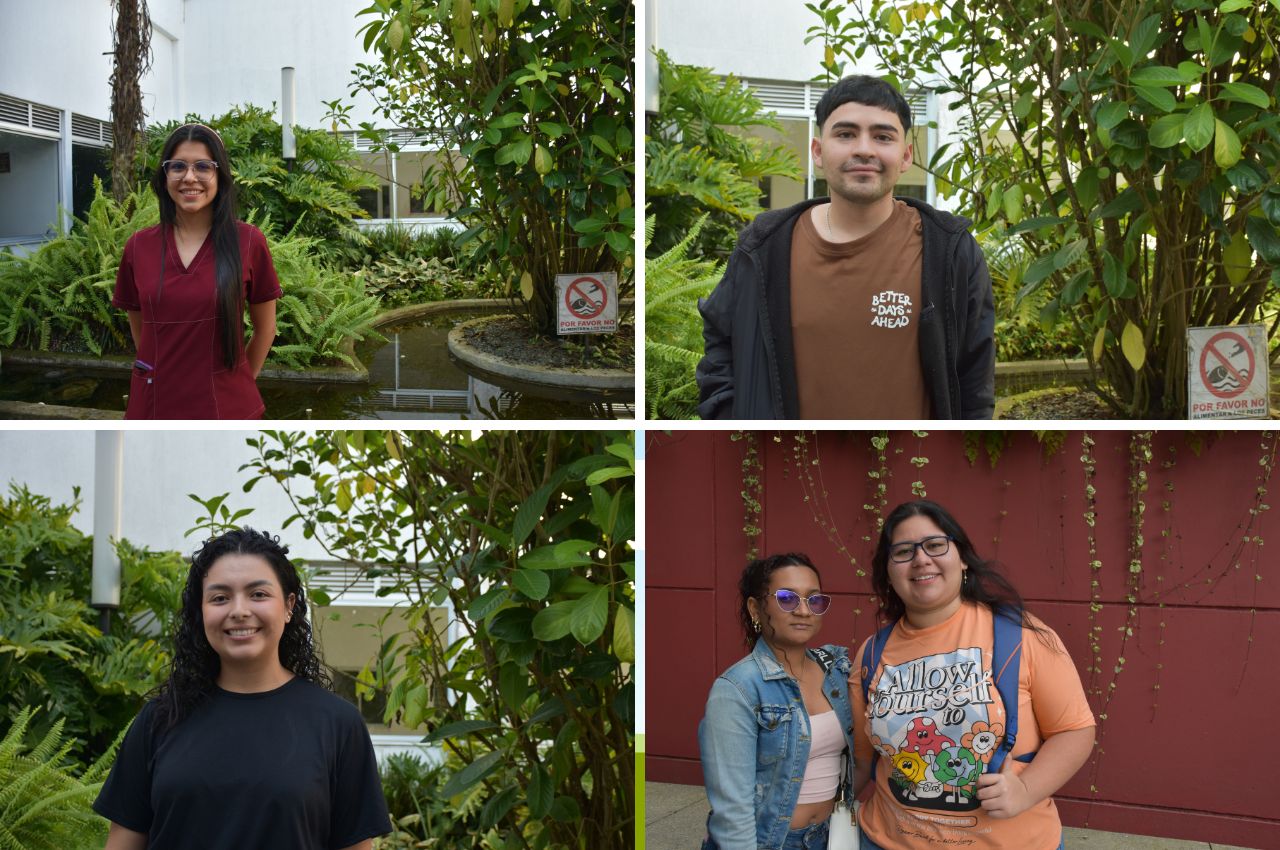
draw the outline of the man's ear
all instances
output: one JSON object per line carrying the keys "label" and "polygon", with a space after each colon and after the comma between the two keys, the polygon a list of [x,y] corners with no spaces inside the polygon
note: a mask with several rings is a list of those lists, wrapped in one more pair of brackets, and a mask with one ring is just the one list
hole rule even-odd
{"label": "man's ear", "polygon": [[821,142],[819,137],[816,136],[811,139],[811,156],[815,165],[821,169]]}
{"label": "man's ear", "polygon": [[913,162],[913,144],[908,143],[905,150],[903,161],[902,171],[904,172],[909,169]]}

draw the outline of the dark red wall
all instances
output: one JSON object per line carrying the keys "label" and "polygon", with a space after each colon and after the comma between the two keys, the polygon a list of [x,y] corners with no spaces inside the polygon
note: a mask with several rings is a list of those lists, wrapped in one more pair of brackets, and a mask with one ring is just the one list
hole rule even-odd
{"label": "dark red wall", "polygon": [[[1060,449],[1049,455],[1032,432],[1016,432],[993,468],[984,451],[971,466],[961,432],[892,433],[888,450],[888,509],[911,497],[911,483],[917,480],[964,525],[983,557],[996,558],[1034,611],[1061,635],[1080,670],[1096,714],[1104,712],[1104,694],[1113,694],[1099,727],[1101,753],[1056,795],[1065,822],[1072,826],[1265,848],[1280,847],[1280,806],[1271,773],[1280,761],[1280,663],[1280,574],[1267,550],[1280,551],[1278,511],[1262,511],[1250,532],[1271,546],[1244,542],[1270,438],[1256,431],[1198,437],[1181,431],[1155,434],[1146,501],[1145,544],[1132,635],[1121,648],[1129,609],[1129,432],[1091,432],[1096,444],[1097,547],[1102,569],[1089,569],[1081,432],[1069,432]],[[736,618],[736,584],[747,550],[742,498],[745,443],[724,432],[695,431],[666,434],[650,431],[646,437],[646,771],[650,780],[700,785],[696,730],[712,679],[746,652]],[[761,552],[804,550],[822,570],[824,589],[838,597],[824,624],[821,641],[856,646],[874,629],[870,585],[819,524],[820,517],[868,573],[873,535],[868,472],[877,466],[868,433],[809,432],[800,454],[792,433],[760,432],[764,484]],[[1100,596],[1101,672],[1090,676],[1091,581],[1097,578]],[[911,457],[929,458],[920,469]]]}

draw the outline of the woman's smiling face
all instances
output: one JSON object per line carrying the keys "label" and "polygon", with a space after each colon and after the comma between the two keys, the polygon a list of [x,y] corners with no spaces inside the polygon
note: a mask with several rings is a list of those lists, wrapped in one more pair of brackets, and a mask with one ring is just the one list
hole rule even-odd
{"label": "woman's smiling face", "polygon": [[194,165],[197,161],[214,161],[214,157],[206,143],[199,141],[190,140],[179,143],[174,149],[169,159],[187,163],[187,171],[178,179],[166,177],[166,185],[168,192],[178,211],[187,214],[194,214],[211,206],[218,192],[218,176],[216,172],[206,181],[197,177]]}
{"label": "woman's smiling face", "polygon": [[[905,562],[888,561],[888,576],[893,589],[903,602],[908,614],[939,614],[945,617],[959,608],[965,567],[955,543],[950,541],[946,552],[936,556],[929,556],[922,546],[916,546],[912,558]],[[918,543],[930,537],[945,537],[946,533],[928,516],[916,514],[903,519],[892,531],[890,551],[903,543]]]}
{"label": "woman's smiling face", "polygon": [[278,660],[279,643],[296,599],[292,593],[286,597],[275,571],[265,559],[258,555],[233,553],[222,556],[215,561],[204,578],[202,588],[202,613],[206,639],[224,664],[250,665]]}

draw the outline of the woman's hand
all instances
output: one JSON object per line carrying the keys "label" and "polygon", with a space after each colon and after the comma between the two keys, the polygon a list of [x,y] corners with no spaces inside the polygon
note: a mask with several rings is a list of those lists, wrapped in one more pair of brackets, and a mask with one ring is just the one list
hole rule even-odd
{"label": "woman's hand", "polygon": [[1014,759],[1008,758],[1004,761],[1001,771],[996,774],[984,774],[979,776],[977,796],[984,811],[993,818],[1013,818],[1029,808],[1036,802],[1024,781],[1010,769]]}
{"label": "woman's hand", "polygon": [[1057,733],[1043,742],[1034,760],[1017,773],[1013,769],[1014,758],[1007,758],[998,774],[984,774],[978,778],[978,797],[984,810],[992,817],[1004,818],[1013,817],[1054,794],[1083,766],[1092,750],[1095,736],[1095,727],[1089,727]]}

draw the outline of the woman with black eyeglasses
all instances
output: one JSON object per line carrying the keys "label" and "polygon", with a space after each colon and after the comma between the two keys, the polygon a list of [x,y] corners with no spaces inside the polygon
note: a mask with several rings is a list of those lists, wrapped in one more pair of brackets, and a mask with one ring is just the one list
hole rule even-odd
{"label": "woman with black eyeglasses", "polygon": [[872,586],[881,606],[883,627],[855,653],[850,689],[853,706],[856,762],[855,793],[871,781],[875,789],[860,808],[861,850],[956,846],[996,849],[1047,850],[1063,847],[1061,824],[1051,796],[1082,767],[1092,750],[1095,724],[1075,666],[1055,632],[1027,612],[1016,589],[978,554],[961,525],[941,505],[920,499],[897,506],[885,520],[872,561]]}
{"label": "woman with black eyeglasses", "polygon": [[[265,410],[256,382],[276,333],[276,301],[282,294],[265,237],[257,228],[236,219],[236,191],[226,150],[217,132],[202,124],[187,124],[176,129],[168,138],[150,184],[159,201],[161,224],[135,233],[127,242],[117,276],[112,305],[127,311],[136,352],[126,416],[131,419],[259,419]],[[252,337],[245,343],[244,311],[248,305]]]}
{"label": "woman with black eyeglasses", "polygon": [[749,655],[725,671],[713,684],[698,734],[705,785],[711,808],[704,850],[825,850],[828,824],[839,790],[852,771],[844,754],[852,752],[851,715],[848,687],[850,665],[846,647],[830,645],[812,647],[832,598],[821,592],[819,572],[804,554],[777,554],[748,563],[739,582],[741,623]]}

